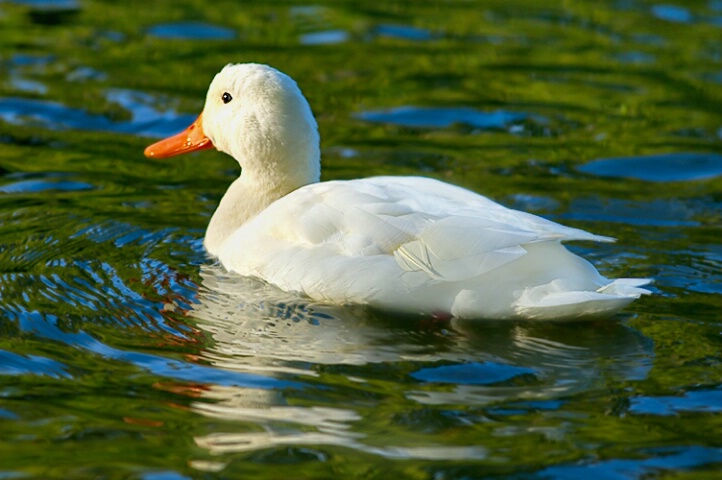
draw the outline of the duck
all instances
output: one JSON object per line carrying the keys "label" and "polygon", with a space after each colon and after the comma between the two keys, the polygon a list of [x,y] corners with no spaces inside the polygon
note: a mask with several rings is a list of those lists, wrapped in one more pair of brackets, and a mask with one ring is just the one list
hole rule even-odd
{"label": "duck", "polygon": [[381,176],[349,180],[321,181],[320,133],[310,106],[294,79],[269,65],[253,63],[227,64],[211,81],[201,115],[184,131],[148,146],[143,153],[153,160],[214,148],[233,157],[241,166],[241,175],[231,183],[210,220],[203,243],[207,253],[230,272],[259,279],[280,289],[322,303],[366,306],[395,313],[466,319],[521,320],[571,320],[610,317],[650,290],[641,287],[652,282],[646,278],[607,279],[587,260],[569,251],[562,242],[573,241],[611,242],[615,239],[566,226],[538,216],[509,208],[472,191],[431,178],[416,176]]}

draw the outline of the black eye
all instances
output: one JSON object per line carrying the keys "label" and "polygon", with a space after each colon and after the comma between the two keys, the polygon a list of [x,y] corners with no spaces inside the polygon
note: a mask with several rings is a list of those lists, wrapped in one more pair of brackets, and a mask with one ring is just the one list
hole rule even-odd
{"label": "black eye", "polygon": [[222,100],[224,104],[228,104],[232,99],[232,97],[228,92],[224,92],[222,95]]}

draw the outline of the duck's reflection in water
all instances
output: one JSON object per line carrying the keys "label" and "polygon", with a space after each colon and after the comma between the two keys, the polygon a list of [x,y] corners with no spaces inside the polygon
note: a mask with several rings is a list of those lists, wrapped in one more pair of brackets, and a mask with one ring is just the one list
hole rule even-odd
{"label": "duck's reflection in water", "polygon": [[[203,416],[239,422],[239,431],[210,433],[196,438],[197,444],[217,454],[252,451],[282,446],[342,446],[387,457],[437,459],[484,458],[489,450],[482,444],[469,446],[425,445],[421,437],[416,444],[378,447],[384,443],[378,433],[362,433],[364,421],[375,415],[374,408],[355,403],[349,393],[356,387],[360,395],[378,381],[381,367],[386,385],[400,379],[383,394],[397,397],[383,400],[437,408],[450,405],[522,410],[533,401],[537,408],[559,408],[560,400],[580,392],[602,389],[621,381],[643,379],[652,365],[652,342],[618,321],[574,323],[462,322],[400,317],[359,308],[314,304],[259,282],[224,272],[219,266],[203,267],[203,286],[191,316],[196,327],[208,332],[213,339],[200,358],[219,368],[303,381],[309,386],[309,391],[266,389],[210,385],[200,391],[201,398],[192,407]],[[342,377],[342,385],[333,384]]]}

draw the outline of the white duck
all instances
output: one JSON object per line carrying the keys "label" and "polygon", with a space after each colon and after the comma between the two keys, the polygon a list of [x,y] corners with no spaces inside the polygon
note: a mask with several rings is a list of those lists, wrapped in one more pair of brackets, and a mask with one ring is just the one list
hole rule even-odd
{"label": "white duck", "polygon": [[240,177],[231,184],[208,225],[204,245],[229,270],[248,276],[258,277],[286,291],[299,292],[321,302],[363,304],[401,312],[451,315],[463,318],[528,319],[569,319],[610,315],[649,291],[638,287],[649,283],[649,279],[606,279],[590,263],[568,251],[560,242],[570,240],[610,241],[614,239],[567,227],[527,213],[511,210],[473,192],[432,179],[417,177],[378,177],[347,181],[320,182],[319,133],[311,109],[293,79],[264,64],[227,65],[211,82],[202,114],[186,131],[147,147],[145,155],[161,158],[213,147],[234,157],[243,168]]}

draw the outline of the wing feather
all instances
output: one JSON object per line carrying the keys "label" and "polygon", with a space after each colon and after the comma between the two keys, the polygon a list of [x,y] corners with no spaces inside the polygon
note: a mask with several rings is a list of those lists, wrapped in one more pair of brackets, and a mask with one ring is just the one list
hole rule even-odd
{"label": "wing feather", "polygon": [[[371,292],[374,284],[392,276],[401,282],[455,282],[484,275],[527,254],[525,245],[546,241],[585,240],[607,241],[611,239],[560,225],[540,217],[509,209],[470,191],[434,180],[415,177],[375,177],[356,181],[332,181],[303,187],[278,200],[235,232],[221,255],[223,263],[240,273],[260,276],[280,286],[301,285],[306,293],[322,289],[347,288],[360,282]],[[333,277],[328,283],[324,281],[319,275]]]}

